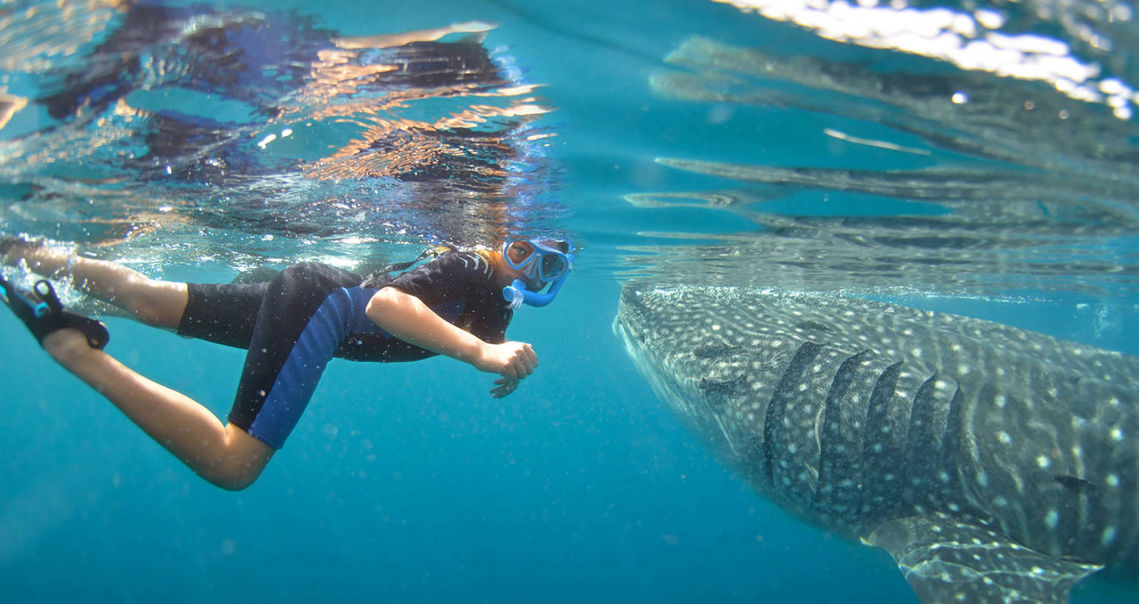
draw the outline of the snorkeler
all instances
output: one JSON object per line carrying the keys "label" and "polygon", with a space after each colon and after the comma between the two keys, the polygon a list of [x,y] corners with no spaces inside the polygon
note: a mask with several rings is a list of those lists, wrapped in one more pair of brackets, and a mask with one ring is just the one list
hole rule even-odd
{"label": "snorkeler", "polygon": [[411,361],[442,354],[470,364],[482,371],[499,374],[491,393],[496,399],[509,395],[539,364],[530,344],[505,340],[505,331],[518,305],[545,306],[557,294],[572,268],[573,252],[563,241],[509,240],[495,251],[447,251],[431,261],[396,276],[381,270],[365,278],[325,264],[305,263],[286,268],[271,281],[253,284],[197,284],[154,280],[121,265],[69,254],[46,246],[10,240],[0,254],[5,264],[25,263],[29,270],[48,276],[69,275],[77,287],[124,310],[136,320],[177,333],[248,350],[233,407],[225,424],[202,404],[135,373],[102,350],[109,336],[101,323],[64,310],[48,281],[38,281],[32,292],[22,292],[0,277],[2,298],[57,362],[108,399],[138,426],[200,476],[220,488],[239,490],[254,482],[300,418],[328,361],[333,358],[382,362]]}

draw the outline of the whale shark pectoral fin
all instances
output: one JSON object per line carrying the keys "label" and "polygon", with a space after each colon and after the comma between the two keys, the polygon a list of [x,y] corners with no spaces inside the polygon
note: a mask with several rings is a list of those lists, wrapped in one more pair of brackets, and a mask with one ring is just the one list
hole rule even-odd
{"label": "whale shark pectoral fin", "polygon": [[943,515],[905,517],[884,522],[863,539],[866,544],[883,549],[891,554],[919,599],[925,604],[965,602],[1067,602],[1070,588],[1085,576],[1099,570],[1101,566],[1076,562],[1046,555],[1018,544],[1001,534],[974,522]]}

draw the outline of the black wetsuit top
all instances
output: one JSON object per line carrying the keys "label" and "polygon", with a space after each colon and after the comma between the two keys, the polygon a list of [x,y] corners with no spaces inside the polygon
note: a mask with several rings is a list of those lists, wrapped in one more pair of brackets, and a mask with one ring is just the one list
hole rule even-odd
{"label": "black wetsuit top", "polygon": [[492,344],[505,341],[505,330],[512,316],[494,276],[494,269],[483,256],[472,252],[447,252],[435,260],[391,279],[369,277],[366,282],[359,275],[324,264],[304,263],[286,269],[270,282],[251,284],[189,284],[189,300],[177,333],[249,350],[229,421],[274,448],[280,448],[303,412],[329,359],[336,357],[359,361],[393,362],[423,359],[436,354],[401,340],[379,328],[364,313],[370,298],[382,287],[393,287],[415,296],[445,320]]}

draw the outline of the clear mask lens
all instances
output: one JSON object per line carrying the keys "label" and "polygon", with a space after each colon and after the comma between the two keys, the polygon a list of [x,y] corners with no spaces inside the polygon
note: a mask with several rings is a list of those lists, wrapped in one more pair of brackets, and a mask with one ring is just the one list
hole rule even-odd
{"label": "clear mask lens", "polygon": [[568,267],[568,259],[559,252],[549,252],[543,254],[540,261],[540,265],[539,278],[547,282],[556,280],[565,274]]}
{"label": "clear mask lens", "polygon": [[535,251],[534,247],[529,241],[520,240],[509,243],[505,250],[505,257],[510,267],[516,270],[521,270],[529,263]]}

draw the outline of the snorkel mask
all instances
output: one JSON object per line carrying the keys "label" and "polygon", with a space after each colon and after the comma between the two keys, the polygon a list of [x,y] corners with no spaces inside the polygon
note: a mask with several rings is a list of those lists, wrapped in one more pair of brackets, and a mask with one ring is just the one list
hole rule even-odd
{"label": "snorkel mask", "polygon": [[[504,244],[502,253],[508,265],[513,269],[526,272],[527,280],[515,279],[512,284],[503,289],[503,295],[510,309],[514,310],[525,304],[536,307],[542,307],[553,301],[569,274],[575,254],[569,252],[570,246],[566,243],[566,252],[536,240],[511,240]],[[528,288],[527,281],[538,284],[536,291]]]}

